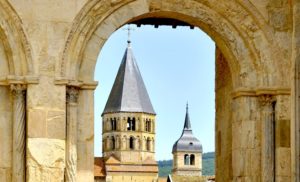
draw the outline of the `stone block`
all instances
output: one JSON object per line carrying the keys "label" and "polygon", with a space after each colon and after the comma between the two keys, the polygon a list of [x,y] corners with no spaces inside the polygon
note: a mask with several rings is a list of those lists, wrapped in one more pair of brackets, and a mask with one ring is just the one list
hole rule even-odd
{"label": "stone block", "polygon": [[10,179],[12,178],[11,173],[11,168],[1,168],[0,166],[0,181],[3,182],[9,182],[13,181]]}
{"label": "stone block", "polygon": [[28,138],[27,149],[27,166],[37,168],[59,168],[63,169],[65,166],[65,140],[54,139],[38,138]]}
{"label": "stone block", "polygon": [[29,166],[27,169],[27,182],[64,182],[64,169],[62,168],[55,168],[41,167],[37,167]]}
{"label": "stone block", "polygon": [[65,86],[58,85],[54,85],[54,81],[53,78],[46,76],[42,76],[38,79],[40,84],[34,85],[35,84],[29,85],[28,84],[27,95],[27,103],[28,109],[43,108],[49,108],[59,110],[65,110],[66,104],[66,93]]}
{"label": "stone block", "polygon": [[276,123],[276,127],[275,125],[276,131],[275,135],[276,139],[275,138],[276,146],[278,147],[285,147],[289,148],[291,144],[290,135],[290,129],[291,131],[290,124],[290,120],[277,120]]}
{"label": "stone block", "polygon": [[276,167],[276,176],[290,176],[291,172],[291,152],[290,148],[277,148],[276,151],[276,163],[275,161]]}
{"label": "stone block", "polygon": [[290,182],[291,181],[291,177],[287,176],[276,176],[276,182]]}
{"label": "stone block", "polygon": [[290,15],[289,17],[290,13],[288,9],[289,8],[274,8],[269,10],[269,20],[271,25],[276,29],[280,31],[283,31],[288,29],[291,28],[291,20],[292,22]]}
{"label": "stone block", "polygon": [[291,103],[290,100],[290,96],[283,95],[285,96],[280,95],[278,96],[276,96],[276,103],[275,112],[276,120],[290,120],[291,115],[291,111],[290,107]]}
{"label": "stone block", "polygon": [[233,151],[235,149],[240,149],[241,147],[242,142],[241,141],[240,139],[242,135],[242,129],[241,131],[242,125],[242,123],[240,122],[233,122],[232,125],[232,147]]}
{"label": "stone block", "polygon": [[47,136],[48,138],[59,139],[65,139],[66,137],[66,121],[65,112],[63,111],[48,111],[47,118]]}
{"label": "stone block", "polygon": [[237,139],[241,140],[241,147],[244,148],[254,148],[255,144],[255,121],[243,121],[242,123],[242,127],[238,130],[240,130],[241,137]]}
{"label": "stone block", "polygon": [[27,136],[29,137],[36,138],[40,138],[47,137],[47,132],[46,115],[47,111],[42,109],[29,109],[28,114],[27,129],[28,127]]}
{"label": "stone block", "polygon": [[233,175],[234,176],[244,176],[245,174],[245,157],[246,151],[241,149],[235,149],[234,151],[233,149],[232,158]]}
{"label": "stone block", "polygon": [[261,171],[261,149],[259,148],[254,148],[256,149],[251,149],[251,157],[249,161],[247,162],[251,163],[251,166],[250,173],[252,176],[255,175],[260,175]]}

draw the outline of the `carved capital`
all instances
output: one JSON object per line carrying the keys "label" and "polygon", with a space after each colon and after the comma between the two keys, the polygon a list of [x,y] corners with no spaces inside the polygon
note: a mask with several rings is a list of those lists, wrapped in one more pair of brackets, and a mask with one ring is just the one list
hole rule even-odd
{"label": "carved capital", "polygon": [[14,97],[19,98],[23,98],[25,96],[26,92],[26,87],[27,89],[26,85],[20,84],[12,84],[10,88],[11,88],[12,93]]}
{"label": "carved capital", "polygon": [[78,101],[79,93],[79,89],[77,87],[73,87],[73,86],[71,87],[67,87],[66,97],[67,101],[67,103],[77,103]]}
{"label": "carved capital", "polygon": [[263,107],[267,107],[272,106],[272,101],[273,103],[274,99],[273,95],[268,95],[267,94],[259,96],[259,102],[262,108]]}

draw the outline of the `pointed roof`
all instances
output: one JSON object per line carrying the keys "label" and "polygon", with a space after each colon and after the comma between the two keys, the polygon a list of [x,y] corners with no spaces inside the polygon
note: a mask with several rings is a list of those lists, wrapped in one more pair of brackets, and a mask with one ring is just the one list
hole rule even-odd
{"label": "pointed roof", "polygon": [[153,108],[148,94],[143,80],[137,64],[130,45],[130,41],[128,41],[128,46],[126,49],[114,83],[107,102],[104,110],[102,114],[120,112],[139,112],[151,114],[156,114]]}
{"label": "pointed roof", "polygon": [[184,126],[184,130],[192,130],[191,127],[189,115],[188,110],[188,103],[186,106],[186,113]]}
{"label": "pointed roof", "polygon": [[190,121],[189,116],[188,108],[188,104],[187,103],[186,109],[186,113],[184,125],[183,130],[181,137],[177,140],[173,146],[172,153],[181,151],[186,152],[202,152],[202,145],[198,139],[193,135]]}

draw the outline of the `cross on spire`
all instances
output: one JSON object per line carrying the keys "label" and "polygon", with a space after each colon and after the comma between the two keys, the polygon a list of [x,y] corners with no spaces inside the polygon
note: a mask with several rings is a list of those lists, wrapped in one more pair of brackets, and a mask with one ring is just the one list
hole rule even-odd
{"label": "cross on spire", "polygon": [[129,26],[131,25],[129,23],[127,28],[124,29],[127,31],[128,31],[128,41],[127,39],[128,46],[131,42],[130,38],[131,36],[131,31],[135,30]]}

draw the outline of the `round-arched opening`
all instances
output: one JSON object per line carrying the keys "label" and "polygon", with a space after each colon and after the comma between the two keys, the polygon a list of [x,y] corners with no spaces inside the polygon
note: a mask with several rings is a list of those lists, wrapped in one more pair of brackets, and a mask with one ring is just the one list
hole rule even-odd
{"label": "round-arched opening", "polygon": [[134,150],[134,137],[131,136],[129,139],[129,149]]}
{"label": "round-arched opening", "polygon": [[189,154],[185,154],[184,157],[184,165],[188,166],[189,164],[190,166],[190,158]]}
{"label": "round-arched opening", "polygon": [[[270,45],[267,35],[257,23],[258,20],[251,16],[247,22],[251,24],[251,31],[257,36],[259,36],[260,41],[254,41],[247,29],[250,25],[241,25],[246,22],[237,21],[236,15],[228,16],[224,17],[222,7],[215,7],[213,2],[201,3],[203,2],[194,2],[187,0],[182,3],[174,4],[167,2],[162,4],[137,0],[129,3],[117,3],[114,8],[101,9],[101,13],[97,14],[91,21],[89,14],[99,11],[96,7],[100,7],[105,2],[91,3],[87,5],[87,9],[83,9],[77,24],[70,36],[68,44],[65,49],[63,58],[59,68],[61,76],[76,80],[80,80],[88,84],[93,82],[96,60],[100,49],[111,34],[117,29],[128,23],[134,23],[144,21],[150,18],[171,19],[185,24],[191,27],[198,27],[207,33],[216,43],[218,47],[228,61],[232,76],[234,88],[245,87],[250,87],[263,81],[255,79],[259,73],[257,68],[261,63],[262,59],[266,59],[268,55],[258,55],[256,50],[261,48],[268,52]],[[240,3],[228,2],[230,7],[238,9],[237,11],[249,14]]]}
{"label": "round-arched opening", "polygon": [[192,154],[190,156],[190,165],[195,165],[195,156],[196,155]]}
{"label": "round-arched opening", "polygon": [[[232,174],[232,158],[226,161],[227,154],[231,154],[229,148],[226,154],[221,146],[231,146],[231,133],[222,132],[223,128],[232,128],[229,122],[231,118],[230,111],[231,93],[240,88],[254,88],[258,85],[271,84],[268,74],[275,71],[271,69],[269,65],[263,65],[273,58],[269,53],[270,45],[270,40],[268,36],[268,28],[260,26],[263,25],[255,14],[253,9],[245,9],[244,2],[226,1],[221,3],[225,6],[215,6],[219,1],[203,2],[188,0],[175,4],[171,2],[158,3],[154,1],[144,1],[140,0],[130,1],[121,1],[117,3],[111,3],[105,0],[100,2],[93,2],[87,3],[86,7],[81,11],[76,19],[63,54],[63,59],[59,64],[57,72],[59,76],[72,80],[80,81],[84,88],[93,85],[94,77],[94,71],[98,55],[104,44],[111,35],[119,28],[128,23],[132,23],[150,18],[161,18],[177,20],[188,24],[188,26],[201,28],[204,31],[215,41],[217,46],[216,53],[216,57],[218,68],[216,68],[216,107],[217,113],[216,118],[217,122],[227,123],[227,126],[221,125],[216,127],[216,151],[220,153],[222,152],[222,156],[216,156],[220,159],[219,163],[226,162],[222,169],[225,168],[224,175],[228,174],[224,179],[229,179]],[[246,16],[248,21],[240,21],[239,13]],[[265,78],[260,75],[263,71]],[[223,115],[227,115],[224,120]],[[235,15],[234,12],[240,12]],[[256,50],[265,50],[260,52]],[[88,98],[81,98],[84,100]]]}

